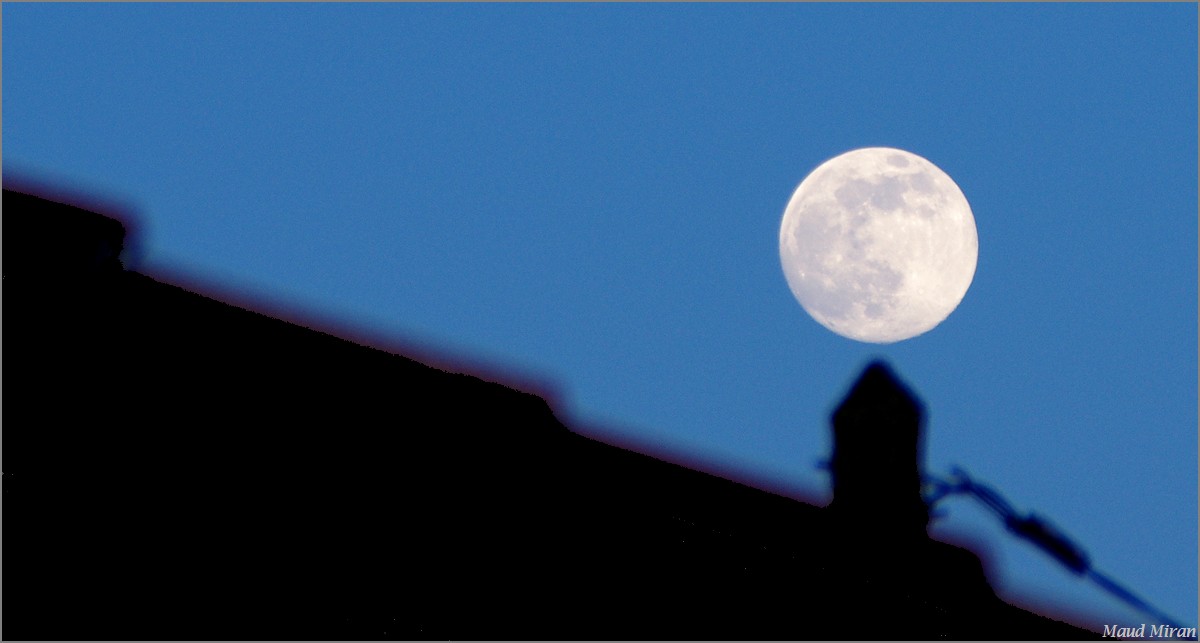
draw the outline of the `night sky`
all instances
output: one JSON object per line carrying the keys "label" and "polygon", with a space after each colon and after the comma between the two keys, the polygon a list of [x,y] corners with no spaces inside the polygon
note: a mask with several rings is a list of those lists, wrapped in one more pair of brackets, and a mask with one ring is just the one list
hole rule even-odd
{"label": "night sky", "polygon": [[[1041,513],[1087,549],[1095,564],[1188,626],[1197,622],[1197,14],[1196,4],[461,5],[5,4],[3,8],[3,178],[37,182],[126,207],[137,223],[134,269],[177,275],[276,310],[289,311],[554,389],[562,419],[589,433],[826,503],[830,411],[871,357],[885,358],[928,404],[927,467],[934,474],[958,464],[1002,492],[1019,510]],[[870,145],[902,148],[930,160],[954,179],[972,205],[980,251],[974,281],[958,309],[929,333],[896,344],[870,345],[839,337],[809,318],[787,289],[778,252],[780,217],[796,185],[823,160]],[[965,499],[947,500],[932,533],[986,548],[989,577],[1005,600],[1069,610],[1091,625],[1148,621],[1007,532],[987,511]]]}

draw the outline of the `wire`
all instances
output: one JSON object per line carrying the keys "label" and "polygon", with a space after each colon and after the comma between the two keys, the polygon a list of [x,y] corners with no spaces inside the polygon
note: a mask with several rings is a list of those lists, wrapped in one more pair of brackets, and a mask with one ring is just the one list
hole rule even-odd
{"label": "wire", "polygon": [[998,492],[983,484],[975,481],[960,467],[952,467],[952,479],[948,480],[926,475],[926,482],[932,489],[925,499],[931,510],[934,504],[951,495],[968,494],[997,514],[1008,530],[1039,547],[1074,573],[1088,578],[1117,598],[1143,613],[1156,619],[1158,623],[1174,629],[1183,629],[1175,621],[1158,610],[1110,577],[1093,568],[1085,551],[1065,535],[1052,526],[1047,520],[1032,513],[1022,517]]}
{"label": "wire", "polygon": [[1153,617],[1160,623],[1176,629],[1182,628],[1170,618],[1140,598],[1108,576],[1094,569],[1089,569],[1087,573],[1092,580],[1126,602],[1143,612]]}

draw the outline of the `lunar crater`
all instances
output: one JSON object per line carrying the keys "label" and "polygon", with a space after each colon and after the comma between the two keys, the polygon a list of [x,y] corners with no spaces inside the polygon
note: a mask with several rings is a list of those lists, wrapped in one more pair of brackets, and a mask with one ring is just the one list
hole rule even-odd
{"label": "lunar crater", "polygon": [[973,215],[962,192],[944,172],[918,155],[890,148],[863,148],[831,159],[814,170],[797,188],[789,202],[780,229],[780,253],[786,279],[798,302],[818,323],[841,335],[864,342],[888,343],[919,335],[938,325],[958,306],[973,278],[977,256],[977,239]]}

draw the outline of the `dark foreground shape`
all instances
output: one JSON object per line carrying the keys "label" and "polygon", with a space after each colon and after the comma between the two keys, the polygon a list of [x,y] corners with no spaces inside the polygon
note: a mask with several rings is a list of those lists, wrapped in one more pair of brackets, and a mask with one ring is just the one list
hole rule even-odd
{"label": "dark foreground shape", "polygon": [[973,553],[925,537],[926,514],[918,490],[920,407],[882,364],[870,367],[835,418],[834,504],[823,509],[582,437],[561,424],[544,398],[444,370],[222,303],[120,267],[121,229],[112,219],[5,190],[4,195],[4,284],[3,637],[7,639],[941,639],[1071,639],[1097,635],[1006,605],[994,596]]}

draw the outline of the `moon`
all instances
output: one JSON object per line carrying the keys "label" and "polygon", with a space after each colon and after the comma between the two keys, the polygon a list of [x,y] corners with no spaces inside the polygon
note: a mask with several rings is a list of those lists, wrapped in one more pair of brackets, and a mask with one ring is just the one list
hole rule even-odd
{"label": "moon", "polygon": [[852,150],[822,163],[799,184],[785,209],[779,236],[781,265],[791,291],[809,316],[828,329],[850,339],[872,343],[892,343],[920,335],[936,327],[958,307],[972,282],[977,264],[978,240],[974,217],[965,196],[953,180],[933,163],[913,153],[894,148],[876,147]]}

